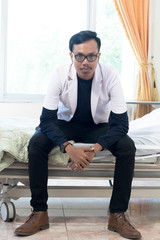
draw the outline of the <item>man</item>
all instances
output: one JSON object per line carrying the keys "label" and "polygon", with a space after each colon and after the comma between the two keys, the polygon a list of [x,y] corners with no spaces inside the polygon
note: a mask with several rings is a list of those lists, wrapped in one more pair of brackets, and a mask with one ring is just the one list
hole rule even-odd
{"label": "man", "polygon": [[[47,210],[47,202],[48,196],[47,192],[48,168],[47,162],[49,153],[54,146],[59,145],[62,152],[67,152],[71,160],[69,167],[75,171],[84,171],[87,166],[91,163],[94,156],[100,151],[104,149],[109,149],[116,158],[114,181],[113,191],[109,207],[110,215],[108,229],[112,231],[116,231],[122,236],[127,238],[138,239],[141,235],[130,223],[126,218],[125,213],[127,209],[131,191],[131,186],[133,175],[135,158],[135,147],[133,141],[127,136],[128,128],[128,120],[126,106],[119,80],[113,70],[106,66],[99,63],[101,42],[96,33],[91,31],[81,31],[71,37],[69,44],[70,51],[70,55],[72,63],[58,68],[49,84],[48,90],[45,98],[41,117],[40,118],[40,127],[31,139],[29,145],[29,172],[31,195],[31,204],[33,211],[26,223],[15,230],[15,235],[30,235],[35,233],[40,230],[48,228],[49,224]],[[74,147],[68,140],[73,140],[76,142],[93,143],[92,148],[78,147]]]}

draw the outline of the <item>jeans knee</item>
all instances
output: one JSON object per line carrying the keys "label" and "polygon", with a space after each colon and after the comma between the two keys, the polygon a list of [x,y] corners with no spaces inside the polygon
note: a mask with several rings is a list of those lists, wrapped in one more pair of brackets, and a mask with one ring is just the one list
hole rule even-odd
{"label": "jeans knee", "polygon": [[43,151],[48,152],[48,154],[51,150],[53,146],[53,145],[52,141],[48,139],[48,137],[38,130],[32,137],[29,142],[28,147],[28,152],[29,156],[31,154],[39,153]]}
{"label": "jeans knee", "polygon": [[133,140],[127,135],[125,137],[121,138],[117,145],[117,147],[119,154],[128,155],[131,157],[131,156],[133,157],[135,156],[136,148]]}

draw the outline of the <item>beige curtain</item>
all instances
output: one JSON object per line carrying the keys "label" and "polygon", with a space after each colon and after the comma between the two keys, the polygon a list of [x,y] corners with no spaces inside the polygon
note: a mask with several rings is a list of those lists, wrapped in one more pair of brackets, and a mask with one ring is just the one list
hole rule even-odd
{"label": "beige curtain", "polygon": [[[154,68],[152,63],[148,63],[148,22],[149,0],[113,0],[117,11],[126,33],[128,39],[139,64],[138,88],[137,93],[137,101],[149,101],[153,100],[153,101],[157,100],[158,95],[157,94],[156,85],[154,75]],[[151,111],[151,105],[138,105],[136,115],[136,117],[140,117]],[[148,72],[148,68],[152,68],[152,91],[151,90],[149,80]],[[151,95],[152,92],[152,96]]]}

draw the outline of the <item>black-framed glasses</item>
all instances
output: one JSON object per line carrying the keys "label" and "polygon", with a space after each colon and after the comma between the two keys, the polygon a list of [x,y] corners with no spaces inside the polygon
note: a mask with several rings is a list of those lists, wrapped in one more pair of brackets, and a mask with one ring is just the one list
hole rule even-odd
{"label": "black-framed glasses", "polygon": [[99,52],[96,54],[91,54],[84,56],[86,55],[80,54],[74,54],[73,52],[73,54],[75,58],[78,62],[82,62],[86,59],[90,62],[94,62],[97,58],[99,54]]}

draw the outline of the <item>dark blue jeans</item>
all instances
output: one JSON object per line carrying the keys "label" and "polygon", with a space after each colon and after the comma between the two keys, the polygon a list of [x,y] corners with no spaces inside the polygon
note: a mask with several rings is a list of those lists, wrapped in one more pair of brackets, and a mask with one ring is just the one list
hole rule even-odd
{"label": "dark blue jeans", "polygon": [[[48,208],[47,204],[48,196],[47,188],[48,176],[48,155],[51,150],[55,145],[47,136],[42,133],[40,129],[35,132],[29,143],[28,151],[29,161],[29,175],[31,194],[31,205],[34,211],[44,211]],[[109,149],[116,158],[114,177],[114,181],[113,190],[110,203],[110,212],[124,212],[127,210],[131,192],[131,186],[133,177],[135,158],[135,146],[133,140],[127,135],[126,135],[113,145]],[[73,140],[76,142],[92,143],[96,143],[99,136],[103,135],[108,129],[108,124],[103,123],[89,128],[83,129],[78,126],[70,126],[70,124],[60,120],[59,122],[59,126],[68,140]]]}

